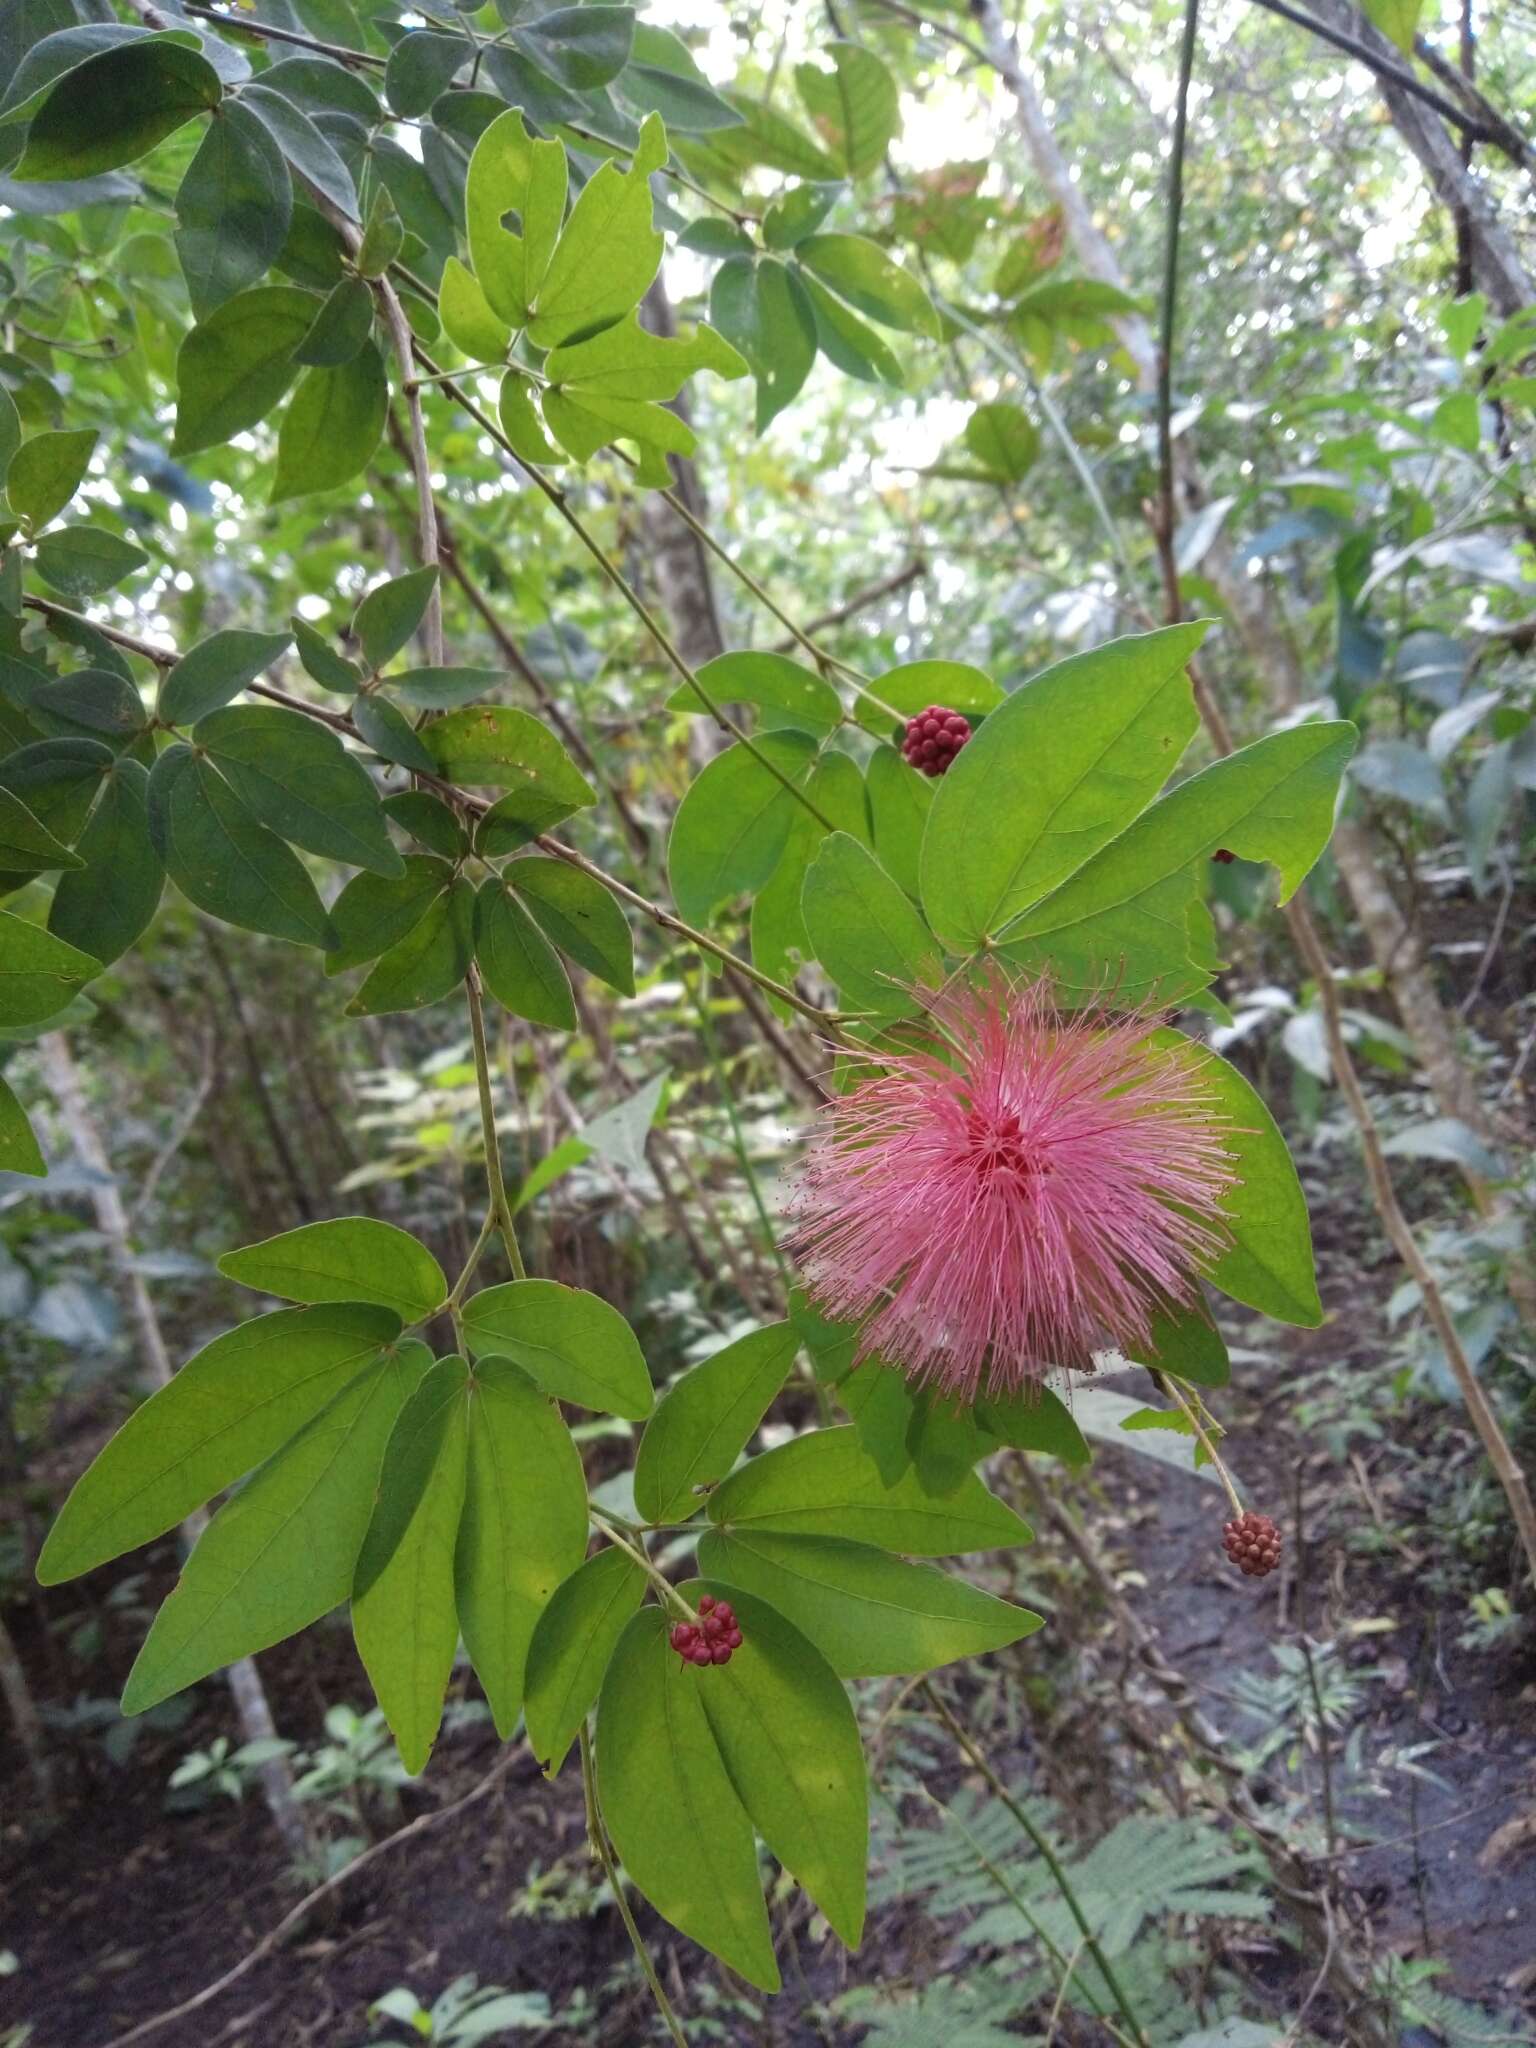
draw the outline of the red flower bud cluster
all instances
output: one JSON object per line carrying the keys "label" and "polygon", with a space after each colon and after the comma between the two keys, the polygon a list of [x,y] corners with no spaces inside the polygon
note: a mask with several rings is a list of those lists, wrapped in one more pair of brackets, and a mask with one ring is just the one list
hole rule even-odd
{"label": "red flower bud cluster", "polygon": [[935,705],[929,707],[909,720],[905,727],[902,750],[907,761],[921,772],[931,777],[942,776],[971,736],[971,727],[964,716],[945,707]]}
{"label": "red flower bud cluster", "polygon": [[670,1631],[669,1644],[682,1658],[684,1663],[698,1666],[721,1665],[728,1663],[734,1651],[742,1645],[743,1635],[730,1603],[704,1593],[698,1602],[700,1618],[699,1624],[679,1623]]}
{"label": "red flower bud cluster", "polygon": [[1247,1576],[1264,1576],[1276,1568],[1280,1559],[1282,1540],[1276,1524],[1270,1517],[1251,1511],[1247,1511],[1223,1526],[1223,1546],[1229,1559]]}

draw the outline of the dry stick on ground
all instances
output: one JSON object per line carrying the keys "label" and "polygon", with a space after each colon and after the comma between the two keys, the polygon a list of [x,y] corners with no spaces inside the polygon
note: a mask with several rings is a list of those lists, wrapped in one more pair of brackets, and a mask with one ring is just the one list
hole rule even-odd
{"label": "dry stick on ground", "polygon": [[[135,1325],[141,1358],[158,1387],[170,1384],[174,1369],[148,1288],[135,1263],[129,1220],[100,1135],[64,1032],[54,1030],[39,1041],[45,1075],[76,1154],[99,1177],[91,1189],[92,1205]],[[311,1854],[314,1846],[310,1824],[294,1797],[293,1777],[286,1755],[277,1754],[258,1767],[266,1802],[291,1854],[297,1857]],[[261,1679],[253,1658],[245,1657],[227,1667],[227,1676],[244,1736],[249,1741],[274,1742],[277,1733]],[[200,1508],[185,1518],[182,1525],[190,1549],[197,1542],[211,1518]]]}
{"label": "dry stick on ground", "polygon": [[103,2048],[126,2048],[175,2021],[183,2019],[222,1996],[270,1954],[323,1902],[389,1851],[458,1816],[490,1793],[516,1762],[528,1754],[524,1746],[509,1749],[471,1790],[450,1805],[420,1816],[373,1845],[298,1901],[236,1965],[192,1996],[138,2024],[105,2044]]}

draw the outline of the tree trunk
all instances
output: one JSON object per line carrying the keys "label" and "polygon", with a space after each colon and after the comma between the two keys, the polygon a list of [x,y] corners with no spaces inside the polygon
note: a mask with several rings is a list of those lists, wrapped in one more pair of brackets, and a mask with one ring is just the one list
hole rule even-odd
{"label": "tree trunk", "polygon": [[[40,1040],[45,1073],[77,1156],[103,1179],[90,1191],[98,1225],[106,1242],[134,1323],[141,1358],[157,1387],[167,1385],[175,1373],[148,1287],[136,1267],[128,1217],[65,1034],[53,1031]],[[312,1853],[314,1846],[307,1818],[294,1797],[292,1774],[286,1757],[278,1756],[261,1765],[259,1773],[267,1804],[290,1852],[297,1858]],[[276,1737],[275,1725],[254,1658],[246,1658],[229,1667],[227,1674],[245,1741],[267,1741]],[[209,1525],[207,1512],[199,1508],[181,1525],[189,1550]]]}

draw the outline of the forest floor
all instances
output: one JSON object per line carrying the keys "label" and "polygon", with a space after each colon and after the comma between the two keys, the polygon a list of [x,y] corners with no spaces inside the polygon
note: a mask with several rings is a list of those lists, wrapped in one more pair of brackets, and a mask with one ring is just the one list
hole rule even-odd
{"label": "forest floor", "polygon": [[[1536,2013],[1536,1653],[1529,1629],[1468,1635],[1469,1590],[1514,1583],[1505,1530],[1477,1533],[1487,1502],[1472,1441],[1456,1412],[1422,1400],[1395,1405],[1383,1307],[1396,1276],[1357,1208],[1314,1189],[1315,1213],[1331,1220],[1319,1252],[1330,1321],[1315,1333],[1231,1323],[1235,1387],[1220,1397],[1233,1467],[1288,1533],[1283,1570],[1259,1584],[1238,1577],[1220,1554],[1221,1494],[1186,1471],[1113,1446],[1063,1492],[1054,1467],[1037,1475],[1086,1530],[1097,1574],[1049,1511],[1021,1568],[1021,1597],[1037,1582],[1054,1626],[1019,1649],[1002,1685],[979,1666],[950,1695],[1003,1774],[1048,1790],[1073,1835],[1086,1844],[1147,1796],[1148,1767],[1126,1731],[1165,1749],[1165,1781],[1183,1798],[1167,1686],[1150,1685],[1126,1638],[1126,1611],[1146,1628],[1196,1711],[1244,1767],[1254,1802],[1320,1871],[1331,1855],[1336,1936],[1370,1967],[1436,1960],[1439,1988],[1494,2013]],[[369,2002],[407,1984],[427,2003],[460,1974],[548,1998],[555,2026],[514,2038],[618,2048],[656,2038],[619,1920],[589,1864],[579,1779],[573,1764],[550,1786],[524,1753],[463,1813],[387,1849],[217,1999],[145,2037],[169,2048],[345,2048],[370,2040]],[[180,1758],[235,1730],[228,1694],[212,1681],[196,1689],[183,1726],[144,1729],[121,1764],[83,1727],[66,1752],[64,1824],[37,1834],[14,1745],[0,1751],[0,1943],[17,1965],[0,1983],[0,2031],[30,2023],[29,2048],[105,2048],[239,1964],[302,1893],[258,1795],[171,1812],[165,1784]],[[641,1919],[693,2039],[779,2047],[856,2042],[862,2029],[830,2005],[853,1984],[912,1983],[966,1963],[940,1920],[918,1941],[904,1903],[874,1916],[862,1952],[847,1960],[800,1922],[782,1943],[788,1987],[774,2000],[751,1999],[652,1917]],[[119,1575],[103,1640],[70,1657],[70,1589],[12,1611],[22,1648],[46,1697],[104,1699],[121,1683],[151,1604],[168,1588],[176,1560],[162,1544],[141,1573]],[[369,1699],[346,1629],[335,1618],[261,1659],[281,1730],[314,1745],[328,1705]],[[1304,2002],[1327,1957],[1275,1925],[1229,1944],[1253,2013],[1283,2024]],[[426,1779],[404,1791],[401,1818],[432,1814],[476,1787],[498,1758],[487,1723],[467,1717],[445,1735]],[[1286,1698],[1277,1650],[1305,1629],[1336,1726],[1321,1744],[1306,1699]],[[1307,2026],[1325,2039],[1359,2039],[1351,2016],[1326,1984],[1308,2008]],[[59,1457],[59,1490],[95,1445],[85,1430]],[[1271,1683],[1270,1709],[1254,1706],[1253,1679]],[[398,1823],[375,1805],[374,1839]],[[1489,2028],[1488,2043],[1536,2037]]]}

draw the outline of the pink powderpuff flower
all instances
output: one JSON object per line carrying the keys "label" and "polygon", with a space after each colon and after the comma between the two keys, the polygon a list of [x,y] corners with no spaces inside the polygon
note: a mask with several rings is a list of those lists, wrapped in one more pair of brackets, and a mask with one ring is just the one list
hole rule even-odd
{"label": "pink powderpuff flower", "polygon": [[831,1102],[793,1185],[791,1247],[814,1305],[834,1320],[860,1322],[859,1358],[875,1355],[960,1401],[1018,1392],[1056,1368],[1090,1370],[1095,1350],[1144,1346],[1157,1313],[1198,1299],[1196,1277],[1229,1243],[1220,1204],[1236,1179],[1230,1136],[1196,1056],[1151,1045],[1156,1018],[1112,1015],[1104,1008],[1059,1012],[1045,982],[1012,982],[996,972],[984,985],[919,993],[945,1055],[919,1051],[886,1058],[884,1072]]}

